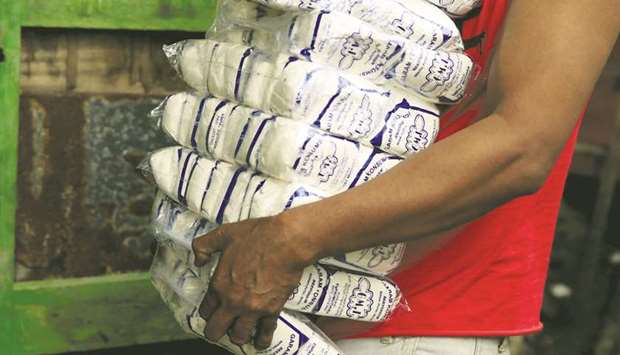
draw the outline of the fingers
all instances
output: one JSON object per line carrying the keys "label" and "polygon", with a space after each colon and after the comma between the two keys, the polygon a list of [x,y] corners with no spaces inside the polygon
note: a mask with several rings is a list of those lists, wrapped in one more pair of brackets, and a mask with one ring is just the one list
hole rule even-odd
{"label": "fingers", "polygon": [[256,347],[260,350],[263,350],[267,348],[271,345],[272,339],[277,326],[277,316],[266,316],[259,320],[254,342]]}
{"label": "fingers", "polygon": [[216,294],[211,286],[207,292],[200,306],[199,311],[200,316],[207,321],[209,320],[219,305],[219,301]]}
{"label": "fingers", "polygon": [[269,347],[272,341],[273,335],[277,325],[278,316],[266,316],[259,319],[257,315],[241,315],[235,319],[235,313],[228,311],[225,307],[220,307],[220,303],[215,293],[211,291],[207,293],[199,308],[199,315],[208,322],[204,330],[205,336],[211,341],[218,341],[222,336],[228,332],[231,342],[240,346],[250,343],[253,336],[255,337],[254,344],[259,349],[265,349]]}
{"label": "fingers", "polygon": [[229,333],[230,339],[233,343],[241,346],[250,342],[258,320],[256,316],[241,316],[235,320],[234,324]]}
{"label": "fingers", "polygon": [[226,234],[223,227],[221,227],[201,237],[194,239],[192,243],[192,248],[195,255],[195,265],[198,267],[202,266],[207,263],[212,253],[220,251],[226,246],[227,242]]}
{"label": "fingers", "polygon": [[220,308],[216,310],[207,322],[204,332],[207,339],[213,342],[216,342],[224,336],[233,323],[236,317],[234,314],[225,308],[220,307]]}

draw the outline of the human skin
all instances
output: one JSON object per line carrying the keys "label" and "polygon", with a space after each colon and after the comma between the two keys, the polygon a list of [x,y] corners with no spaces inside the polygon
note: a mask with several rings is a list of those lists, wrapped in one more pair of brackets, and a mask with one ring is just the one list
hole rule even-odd
{"label": "human skin", "polygon": [[[225,225],[193,242],[197,265],[203,265],[212,253],[221,252],[222,256],[200,310],[207,323],[204,335],[214,342],[228,332],[233,342],[242,344],[252,341],[259,349],[270,345],[277,317],[292,290],[297,286],[303,269],[323,257],[385,244],[408,242],[415,252],[416,243],[426,245],[417,257],[432,249],[434,236],[460,226],[517,197],[533,193],[541,187],[570,135],[590,95],[620,30],[620,5],[617,0],[570,1],[554,0],[542,1],[521,0],[513,1],[491,66],[485,94],[485,112],[483,119],[406,160],[372,181],[321,201],[289,210],[277,216]],[[321,320],[322,326],[329,331],[332,325],[350,324],[354,328],[354,322]]]}

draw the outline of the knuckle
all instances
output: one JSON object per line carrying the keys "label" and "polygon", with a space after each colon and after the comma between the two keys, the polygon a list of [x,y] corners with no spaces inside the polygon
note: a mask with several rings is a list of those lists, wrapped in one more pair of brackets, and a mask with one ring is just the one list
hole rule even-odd
{"label": "knuckle", "polygon": [[205,236],[199,236],[201,237],[196,237],[196,238],[192,240],[192,246],[196,248],[196,247],[200,247],[202,243],[205,238]]}
{"label": "knuckle", "polygon": [[225,226],[221,226],[214,231],[213,231],[211,236],[209,237],[220,240],[226,238],[227,234],[228,236],[227,229],[228,227],[224,225]]}
{"label": "knuckle", "polygon": [[211,232],[208,236],[211,239],[218,239],[222,237],[224,233],[224,227],[221,226]]}
{"label": "knuckle", "polygon": [[241,297],[238,293],[234,292],[227,295],[227,302],[230,307],[237,309],[245,309],[246,307],[246,302],[243,297]]}
{"label": "knuckle", "polygon": [[246,300],[246,306],[248,310],[254,312],[259,313],[264,311],[264,309],[263,304],[258,300],[256,299]]}
{"label": "knuckle", "polygon": [[199,252],[203,251],[207,246],[207,240],[206,236],[201,236],[203,237],[199,237],[193,240],[191,245],[193,250]]}

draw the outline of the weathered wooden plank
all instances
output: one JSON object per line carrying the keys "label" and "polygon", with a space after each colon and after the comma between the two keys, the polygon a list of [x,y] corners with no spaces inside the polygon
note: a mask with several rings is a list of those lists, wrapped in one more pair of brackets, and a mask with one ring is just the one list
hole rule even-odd
{"label": "weathered wooden plank", "polygon": [[17,151],[18,121],[20,40],[19,13],[19,3],[12,0],[0,0],[0,51],[0,108],[1,113],[0,120],[0,349],[5,353],[9,354],[18,353],[15,344],[12,340],[15,333],[12,306],[12,293],[14,274],[14,241],[16,197]]}
{"label": "weathered wooden plank", "polygon": [[167,341],[187,338],[175,322],[171,313],[165,306],[150,282],[148,273],[129,273],[87,278],[47,280],[15,283],[14,308],[19,317],[16,323],[18,332],[16,340],[22,347],[23,352],[27,354],[54,353],[68,351],[74,351]]}
{"label": "weathered wooden plank", "polygon": [[20,0],[24,7],[22,22],[23,26],[32,27],[107,29],[158,30],[206,31],[214,18],[216,10],[216,0],[62,0]]}
{"label": "weathered wooden plank", "polygon": [[25,28],[22,33],[21,88],[22,93],[61,95],[83,94],[88,95],[98,94],[105,95],[155,95],[162,96],[187,88],[168,62],[162,49],[162,45],[176,42],[188,38],[199,38],[204,36],[200,33],[174,32],[87,30]]}
{"label": "weathered wooden plank", "polygon": [[153,240],[149,225],[150,208],[154,192],[153,187],[137,176],[134,165],[123,158],[126,150],[151,151],[165,145],[167,141],[157,128],[155,121],[147,117],[149,111],[160,102],[162,98],[141,96],[39,95],[22,94],[21,101],[17,194],[18,202],[16,217],[16,281],[56,278],[88,277],[109,273],[143,271],[147,270],[152,256],[151,245]]}
{"label": "weathered wooden plank", "polygon": [[201,34],[184,32],[124,31],[26,28],[22,33],[21,90],[18,172],[18,206],[16,220],[16,281],[42,279],[53,277],[76,277],[93,276],[111,272],[144,271],[150,262],[149,206],[153,196],[152,187],[144,182],[135,174],[134,167],[122,158],[124,149],[133,148],[149,151],[166,144],[154,121],[147,118],[148,112],[158,104],[162,96],[186,89],[163,55],[162,44]]}

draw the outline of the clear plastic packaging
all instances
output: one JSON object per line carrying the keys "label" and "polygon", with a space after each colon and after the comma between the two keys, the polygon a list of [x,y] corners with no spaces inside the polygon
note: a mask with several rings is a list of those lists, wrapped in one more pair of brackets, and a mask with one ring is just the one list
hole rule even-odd
{"label": "clear plastic packaging", "polygon": [[[159,189],[174,200],[208,220],[218,224],[238,222],[242,220],[276,215],[290,208],[318,201],[328,195],[299,184],[281,181],[226,162],[203,157],[184,147],[167,147],[154,152],[142,163],[140,168],[144,174],[149,176]],[[397,267],[402,259],[404,251],[404,243],[391,246],[380,247],[348,253],[341,257],[324,259],[324,263],[355,271],[363,270],[378,275],[387,275]]]}
{"label": "clear plastic packaging", "polygon": [[402,90],[381,88],[365,80],[338,72],[334,69],[282,55],[268,54],[243,45],[207,40],[191,40],[167,47],[171,61],[189,84],[201,94],[208,93],[221,99],[232,100],[246,106],[307,123],[327,132],[377,147],[385,151],[402,156],[412,154],[428,147],[436,136],[439,129],[439,111],[436,106]]}
{"label": "clear plastic packaging", "polygon": [[160,122],[161,129],[178,143],[202,154],[250,168],[270,176],[312,187],[328,194],[341,192],[375,177],[399,163],[402,158],[382,152],[348,139],[334,136],[304,123],[277,116],[273,116],[257,110],[215,98],[201,98],[191,94],[181,94],[170,97],[166,102]]}
{"label": "clear plastic packaging", "polygon": [[[344,14],[313,11],[313,12],[288,13],[274,18],[266,17],[255,20],[245,20],[232,17],[230,21],[238,21],[237,25],[253,30],[250,34],[243,36],[244,44],[272,52],[289,54],[308,61],[327,65],[342,71],[371,81],[380,85],[399,86],[407,90],[412,90],[431,101],[445,103],[455,103],[463,97],[474,64],[467,55],[459,52],[430,49],[407,40],[398,35],[387,33],[365,22]],[[211,35],[215,38],[230,30],[238,33],[239,29],[229,25],[227,29],[220,29]]]}
{"label": "clear plastic packaging", "polygon": [[[454,103],[463,97],[473,66],[471,60],[464,54],[423,49],[406,52],[401,45],[388,44],[395,49],[393,54],[382,56],[377,62],[372,59],[378,52],[367,43],[381,44],[386,42],[364,40],[359,32],[344,38],[328,38],[317,54],[310,50],[299,56],[291,49],[281,48],[286,54],[272,54],[265,60],[255,60],[259,54],[265,55],[265,51],[253,47],[257,39],[263,38],[258,30],[242,32],[235,31],[231,34],[218,34],[224,38],[201,40],[189,40],[168,46],[166,52],[171,62],[190,86],[202,93],[209,92],[216,96],[233,99],[249,106],[260,108],[265,107],[263,100],[273,100],[271,94],[282,95],[281,91],[269,91],[278,88],[272,85],[288,77],[312,73],[318,68],[331,67],[332,74],[337,73],[335,78],[327,82],[332,82],[339,77],[345,77],[347,86],[355,85],[381,87],[372,91],[385,92],[395,91],[397,96],[411,97],[416,96],[428,102],[443,103]],[[245,43],[229,43],[220,41],[232,37],[241,37]],[[330,15],[309,13],[302,16],[328,16]],[[340,52],[339,45],[352,48]],[[325,84],[326,89],[334,90],[333,84]],[[271,38],[264,41],[281,43]],[[281,46],[287,46],[293,42],[286,41]]]}
{"label": "clear plastic packaging", "polygon": [[[386,320],[401,302],[401,293],[397,286],[386,278],[338,270],[324,265],[311,265],[304,270],[299,284],[285,305],[286,309],[323,316],[349,319],[359,321],[376,322]],[[217,226],[211,223],[167,198],[159,191],[153,206],[153,227],[159,243],[180,251],[189,269],[187,278],[195,279],[194,285],[184,290],[198,296],[201,279],[206,286],[216,264],[211,262],[206,268],[194,271],[191,241]],[[185,281],[185,271],[168,270],[168,275],[185,283],[194,281]]]}
{"label": "clear plastic packaging", "polygon": [[483,0],[426,0],[442,9],[449,15],[453,17],[461,17],[467,14],[474,9],[479,7]]}
{"label": "clear plastic packaging", "polygon": [[193,240],[210,232],[216,229],[218,225],[190,211],[176,202],[169,198],[162,192],[158,190],[153,204],[151,225],[156,239],[160,244],[173,244],[177,246],[177,249],[182,249],[186,251],[191,251]]}
{"label": "clear plastic packaging", "polygon": [[[160,294],[164,302],[172,311],[177,321],[186,332],[206,339],[203,332],[207,322],[199,315],[199,307],[208,287],[208,280],[217,260],[198,270],[192,266],[191,253],[170,243],[161,243],[152,263],[151,272],[153,284]],[[319,355],[338,355],[342,353],[330,339],[326,336],[304,316],[299,313],[285,310],[279,315],[272,343],[267,349],[259,351],[250,344],[239,346],[232,343],[227,334],[216,343],[236,355],[293,355],[298,354]]]}
{"label": "clear plastic packaging", "polygon": [[[317,1],[297,0],[251,0],[257,4],[252,4],[246,0],[224,0],[221,10],[223,21],[229,21],[231,17],[248,21],[256,21],[265,16],[266,12],[265,8],[280,10],[284,12],[313,11],[330,12],[343,15],[347,15],[367,23],[387,33],[400,36],[405,39],[426,48],[458,52],[463,50],[463,45],[460,33],[453,21],[437,8],[424,0],[408,0],[403,2],[394,0],[321,0]],[[273,16],[278,14],[272,11],[269,15]]]}
{"label": "clear plastic packaging", "polygon": [[183,147],[167,147],[154,152],[148,158],[142,169],[152,176],[154,183],[168,196],[209,220],[219,224],[236,222],[250,218],[257,218],[275,215],[289,208],[320,200],[323,196],[320,192],[298,184],[284,182],[223,161],[203,157]]}
{"label": "clear plastic packaging", "polygon": [[[282,157],[265,157],[260,145],[265,142],[269,145],[282,144],[282,148],[296,149],[290,144],[295,139],[305,141],[311,137],[325,141],[329,141],[328,145],[339,146],[353,145],[357,148],[343,148],[336,150],[356,152],[360,159],[372,153],[370,149],[359,147],[358,141],[367,147],[375,147],[387,152],[403,157],[420,151],[430,146],[435,138],[439,127],[438,117],[420,108],[403,108],[386,117],[374,117],[362,112],[355,116],[358,122],[353,128],[348,121],[346,126],[332,118],[331,126],[350,127],[344,135],[328,134],[340,129],[325,130],[305,122],[274,115],[252,108],[214,97],[203,97],[193,93],[180,93],[169,97],[152,114],[159,119],[160,127],[177,142],[205,154],[212,154],[218,158],[254,167],[258,164],[269,164],[269,160],[277,160]],[[372,138],[368,135],[360,136],[354,132],[368,131],[371,126],[381,126],[379,133]],[[256,145],[252,146],[252,156],[248,155],[250,146],[256,136]],[[369,98],[361,104],[369,105]],[[288,177],[271,174],[284,179]],[[397,158],[386,155],[386,159]],[[271,171],[262,170],[270,175]]]}
{"label": "clear plastic packaging", "polygon": [[[163,48],[172,65],[197,93],[183,93],[170,97],[156,111],[164,131],[184,147],[168,147],[150,154],[140,169],[161,191],[154,207],[153,224],[160,247],[152,267],[153,281],[184,330],[202,337],[205,323],[197,311],[218,261],[217,255],[203,268],[194,267],[191,241],[221,224],[274,215],[303,204],[315,202],[374,178],[406,157],[431,146],[439,129],[439,105],[463,101],[477,69],[463,52],[462,39],[454,22],[446,14],[460,16],[479,4],[477,0],[327,0],[219,0],[216,24],[207,34],[208,39],[183,41]],[[332,342],[296,310],[316,315],[369,322],[384,321],[396,307],[403,306],[399,289],[384,276],[405,265],[415,250],[402,243],[357,251],[336,257],[325,258],[305,269],[299,286],[292,294],[278,320],[274,341],[270,349],[260,353],[250,346],[237,347],[226,336],[218,343],[235,354],[340,354]]]}

